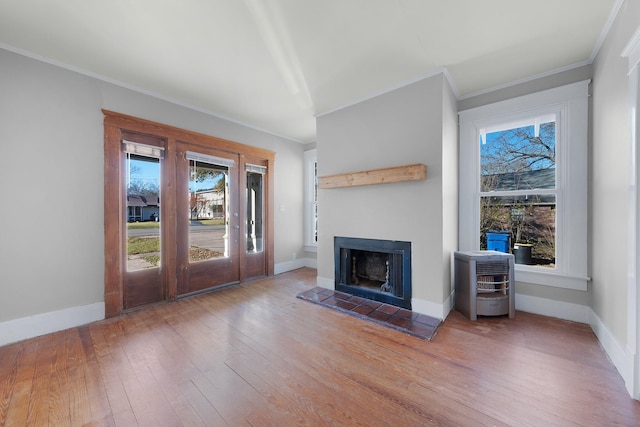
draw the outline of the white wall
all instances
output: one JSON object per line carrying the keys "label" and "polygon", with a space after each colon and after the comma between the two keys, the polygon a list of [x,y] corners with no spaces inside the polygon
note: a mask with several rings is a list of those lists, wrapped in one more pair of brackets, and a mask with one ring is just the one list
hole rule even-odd
{"label": "white wall", "polygon": [[448,84],[443,84],[443,108],[442,155],[443,173],[442,196],[443,213],[442,236],[443,301],[445,312],[453,308],[454,300],[447,301],[447,297],[452,296],[454,289],[451,254],[458,249],[458,219],[459,215],[458,196],[458,180],[459,176],[458,165],[459,146],[458,141],[459,130],[457,108],[455,95]]}
{"label": "white wall", "polygon": [[593,108],[592,121],[593,142],[592,147],[591,204],[592,244],[593,310],[620,343],[626,343],[627,319],[627,263],[626,254],[628,234],[627,229],[628,198],[627,191],[629,172],[628,166],[630,139],[629,87],[627,73],[627,60],[621,56],[622,50],[640,24],[640,2],[626,0],[593,65],[594,77],[592,87]]}
{"label": "white wall", "polygon": [[101,301],[104,292],[103,221],[103,157],[100,102],[100,88],[93,79],[85,77],[0,50],[0,139],[3,149],[0,159],[0,191],[3,207],[0,212],[0,321],[8,320],[74,306],[81,306]]}
{"label": "white wall", "polygon": [[[456,145],[457,137],[455,108],[448,84],[443,75],[435,76],[320,117],[317,121],[318,176],[418,163],[427,164],[427,179],[423,181],[320,190],[318,203],[319,217],[318,268],[319,282],[330,283],[334,282],[333,236],[340,236],[408,241],[412,242],[412,297],[418,300],[413,309],[417,311],[432,311],[431,315],[443,316],[443,305],[450,288],[449,267],[450,257],[449,246],[456,243],[456,235],[443,237],[457,217],[455,194],[457,168]],[[455,216],[445,221],[443,217],[445,212]],[[446,140],[443,144],[445,120],[446,113]],[[445,113],[443,106],[445,94],[447,108]],[[443,165],[443,159],[451,163]]]}
{"label": "white wall", "polygon": [[[275,151],[275,257],[276,269],[291,259],[293,253],[303,254],[303,187],[303,145],[84,75],[0,49],[0,139],[3,149],[0,159],[0,193],[2,200],[0,217],[0,346],[5,329],[21,324],[16,319],[62,310],[64,316],[73,315],[73,308],[102,306],[104,290],[103,205],[103,108]],[[97,310],[92,317],[100,316]]]}

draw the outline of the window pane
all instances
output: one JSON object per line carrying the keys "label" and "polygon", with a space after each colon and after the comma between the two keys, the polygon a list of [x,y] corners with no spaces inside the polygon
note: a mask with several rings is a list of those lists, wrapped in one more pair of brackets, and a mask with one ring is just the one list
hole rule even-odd
{"label": "window pane", "polygon": [[190,160],[189,169],[190,173],[189,186],[189,261],[194,262],[224,257],[229,255],[228,241],[228,218],[229,208],[228,185],[228,167],[209,164]]}
{"label": "window pane", "polygon": [[133,271],[156,267],[160,265],[160,159],[127,153],[126,164],[127,198],[127,271]]}
{"label": "window pane", "polygon": [[481,192],[543,189],[553,189],[556,185],[555,169],[556,163],[556,123],[552,121],[535,125],[525,126],[488,133],[480,140],[481,186]]}
{"label": "window pane", "polygon": [[495,249],[501,245],[494,244],[506,234],[509,241],[507,245],[508,251],[513,251],[516,257],[516,263],[523,264],[555,267],[556,208],[556,200],[554,195],[481,197],[480,201],[481,217],[481,249]]}
{"label": "window pane", "polygon": [[263,175],[259,173],[247,172],[247,252],[263,252],[263,207],[264,203],[263,198]]}

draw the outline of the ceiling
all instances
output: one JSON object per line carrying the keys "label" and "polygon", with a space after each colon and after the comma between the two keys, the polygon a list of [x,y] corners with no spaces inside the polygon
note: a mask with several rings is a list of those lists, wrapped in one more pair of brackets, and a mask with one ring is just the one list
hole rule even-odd
{"label": "ceiling", "polygon": [[0,0],[0,47],[54,63],[300,142],[315,141],[315,117],[413,81],[445,71],[459,99],[556,70],[587,64],[592,60],[620,0],[236,0]]}

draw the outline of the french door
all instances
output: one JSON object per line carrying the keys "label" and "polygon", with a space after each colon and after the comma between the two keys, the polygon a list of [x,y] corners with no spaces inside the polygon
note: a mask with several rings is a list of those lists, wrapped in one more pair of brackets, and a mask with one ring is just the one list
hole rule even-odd
{"label": "french door", "polygon": [[181,296],[223,285],[239,282],[240,277],[240,250],[239,239],[241,218],[239,184],[239,155],[213,149],[200,147],[185,143],[178,143],[177,158],[177,244],[178,278],[177,295]]}
{"label": "french door", "polygon": [[113,317],[127,310],[192,294],[239,282],[251,277],[273,274],[273,175],[271,170],[274,159],[273,152],[104,110],[105,117],[105,317]]}

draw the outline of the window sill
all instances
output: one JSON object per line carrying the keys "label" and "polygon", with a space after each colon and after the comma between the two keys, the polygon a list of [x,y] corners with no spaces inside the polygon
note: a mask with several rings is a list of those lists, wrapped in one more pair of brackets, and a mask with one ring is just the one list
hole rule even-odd
{"label": "window sill", "polygon": [[538,269],[533,270],[532,267],[528,267],[520,266],[516,264],[515,269],[515,281],[520,282],[536,284],[548,286],[575,290],[584,291],[588,291],[588,282],[592,279],[589,277],[582,277],[563,274],[557,272],[541,271]]}

